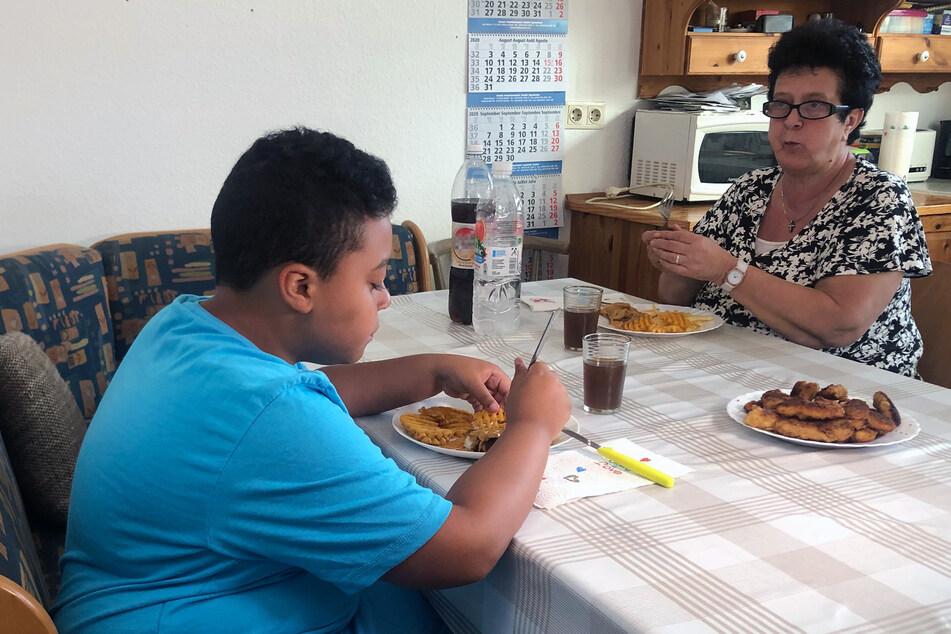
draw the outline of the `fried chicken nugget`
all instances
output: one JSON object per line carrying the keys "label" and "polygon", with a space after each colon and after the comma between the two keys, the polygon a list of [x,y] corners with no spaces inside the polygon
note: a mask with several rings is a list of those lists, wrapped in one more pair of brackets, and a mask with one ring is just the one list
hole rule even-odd
{"label": "fried chicken nugget", "polygon": [[822,421],[816,420],[804,420],[788,417],[781,417],[776,421],[775,432],[788,437],[824,442],[846,442],[852,437],[854,430],[848,419],[826,420]]}
{"label": "fried chicken nugget", "polygon": [[871,410],[866,402],[860,399],[848,399],[842,404],[845,411],[845,416],[851,419],[865,421],[868,417]]}
{"label": "fried chicken nugget", "polygon": [[606,317],[614,326],[614,322],[626,322],[641,316],[643,313],[635,309],[629,304],[625,302],[619,302],[606,305],[600,309],[600,314]]}
{"label": "fried chicken nugget", "polygon": [[789,398],[790,397],[779,389],[774,389],[763,393],[760,398],[760,401],[763,407],[771,409],[776,407],[775,406]]}
{"label": "fried chicken nugget", "polygon": [[880,435],[886,434],[894,430],[897,426],[892,420],[876,410],[871,410],[866,421],[868,427],[876,431]]}
{"label": "fried chicken nugget", "polygon": [[877,438],[879,434],[874,430],[867,427],[861,429],[855,430],[851,440],[856,443],[863,443],[868,442]]}
{"label": "fried chicken nugget", "polygon": [[873,407],[884,416],[891,420],[897,428],[901,423],[901,418],[897,409],[891,399],[884,392],[878,391],[873,394]]}
{"label": "fried chicken nugget", "polygon": [[781,415],[799,419],[816,420],[829,420],[843,418],[845,414],[844,409],[840,403],[819,397],[813,400],[806,400],[799,397],[790,397],[774,407],[775,411]]}
{"label": "fried chicken nugget", "polygon": [[794,385],[789,395],[793,397],[798,397],[808,401],[815,398],[819,391],[819,386],[817,383],[804,381],[797,381]]}
{"label": "fried chicken nugget", "polygon": [[837,384],[830,384],[818,392],[816,396],[831,400],[844,401],[848,399],[848,391],[843,385]]}
{"label": "fried chicken nugget", "polygon": [[753,408],[749,410],[744,420],[745,424],[751,427],[768,431],[774,431],[776,423],[779,417],[773,410],[764,408],[754,404]]}

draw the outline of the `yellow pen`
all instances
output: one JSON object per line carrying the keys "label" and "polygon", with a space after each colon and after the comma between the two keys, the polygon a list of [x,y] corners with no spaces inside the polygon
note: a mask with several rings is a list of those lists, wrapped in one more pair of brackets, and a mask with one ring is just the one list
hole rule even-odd
{"label": "yellow pen", "polygon": [[596,450],[598,454],[616,463],[637,474],[665,487],[670,488],[674,486],[674,478],[642,462],[620,453],[613,449],[604,447],[569,429],[563,427],[562,432],[586,444]]}

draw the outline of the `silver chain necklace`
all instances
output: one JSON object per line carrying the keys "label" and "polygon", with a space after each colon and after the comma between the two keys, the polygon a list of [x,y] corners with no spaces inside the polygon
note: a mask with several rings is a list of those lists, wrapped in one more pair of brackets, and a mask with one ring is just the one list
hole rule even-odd
{"label": "silver chain necklace", "polygon": [[779,183],[781,207],[783,213],[788,222],[787,229],[790,234],[794,232],[797,223],[810,213],[812,207],[807,208],[807,211],[798,218],[794,219],[790,218],[785,201],[783,182]]}
{"label": "silver chain necklace", "polygon": [[794,219],[789,217],[785,200],[783,181],[781,178],[778,184],[780,195],[781,209],[785,217],[788,222],[787,227],[788,233],[792,234],[795,230],[797,223],[810,214],[814,208],[818,200],[828,191],[830,186],[834,183],[842,172],[844,167],[852,162],[848,160],[839,168],[825,187],[807,208],[806,212]]}

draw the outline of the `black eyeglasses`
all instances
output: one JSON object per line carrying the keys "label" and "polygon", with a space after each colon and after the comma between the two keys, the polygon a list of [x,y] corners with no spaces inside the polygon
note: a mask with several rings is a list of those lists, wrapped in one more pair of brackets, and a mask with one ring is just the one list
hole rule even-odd
{"label": "black eyeglasses", "polygon": [[801,118],[812,120],[824,119],[838,113],[849,111],[852,107],[845,105],[837,105],[822,101],[809,101],[796,104],[776,100],[763,103],[763,112],[767,117],[775,119],[784,119],[790,115],[793,109],[797,110]]}

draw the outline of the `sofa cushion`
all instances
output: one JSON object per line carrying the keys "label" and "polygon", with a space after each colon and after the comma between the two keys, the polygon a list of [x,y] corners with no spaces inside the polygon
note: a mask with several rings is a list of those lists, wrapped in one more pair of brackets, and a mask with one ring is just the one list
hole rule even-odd
{"label": "sofa cushion", "polygon": [[110,309],[116,337],[116,360],[120,363],[135,338],[150,318],[181,294],[212,295],[215,283],[214,259],[209,229],[171,232],[127,234],[110,237],[93,245],[103,258]]}
{"label": "sofa cushion", "polygon": [[114,339],[105,290],[105,276],[101,258],[96,250],[73,245],[53,245],[0,257],[0,334],[11,332],[25,332],[38,342],[66,382],[86,418],[91,418],[102,395],[115,372]]}
{"label": "sofa cushion", "polygon": [[418,292],[417,275],[417,265],[414,248],[414,238],[412,234],[407,228],[395,223],[392,227],[392,251],[386,268],[385,285],[390,295],[400,295],[410,293]]}
{"label": "sofa cushion", "polygon": [[67,386],[38,344],[27,335],[18,332],[0,335],[0,432],[10,457],[10,461],[30,516],[54,528],[65,528],[73,473],[86,426],[82,416]]}
{"label": "sofa cushion", "polygon": [[20,494],[7,453],[2,442],[0,442],[0,574],[14,581],[31,593],[46,607],[50,608],[50,599],[43,580],[43,574],[36,550],[32,541],[30,529]]}

